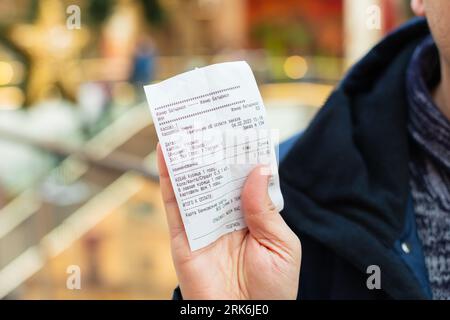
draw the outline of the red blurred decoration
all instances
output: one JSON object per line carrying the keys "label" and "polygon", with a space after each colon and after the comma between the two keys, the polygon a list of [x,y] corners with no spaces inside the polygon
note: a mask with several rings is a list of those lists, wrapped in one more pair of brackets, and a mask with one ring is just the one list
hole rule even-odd
{"label": "red blurred decoration", "polygon": [[[283,24],[296,23],[301,23],[305,28],[306,32],[310,34],[313,43],[310,45],[316,50],[333,55],[341,55],[343,51],[343,0],[312,1],[308,0],[247,0],[247,29],[250,30],[256,25],[266,22],[278,22]],[[309,52],[313,54],[318,52]]]}

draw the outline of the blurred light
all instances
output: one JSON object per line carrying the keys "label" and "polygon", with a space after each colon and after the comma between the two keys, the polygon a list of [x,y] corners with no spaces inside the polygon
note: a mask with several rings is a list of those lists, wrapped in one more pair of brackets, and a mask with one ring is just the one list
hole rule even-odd
{"label": "blurred light", "polygon": [[[0,88],[0,110],[11,110],[20,108],[24,102],[25,97],[21,89],[20,89],[16,87],[2,87],[4,88]],[[0,76],[1,78],[1,73]]]}
{"label": "blurred light", "polygon": [[50,38],[50,43],[51,48],[55,49],[53,53],[59,54],[63,54],[60,51],[64,52],[70,49],[70,47],[74,39],[73,34],[73,32],[67,32],[66,28],[62,26],[54,26],[49,30]]}
{"label": "blurred light", "polygon": [[293,79],[299,79],[303,78],[306,74],[308,69],[308,66],[306,61],[303,57],[299,56],[290,56],[285,60],[284,67],[285,74],[290,78]]}
{"label": "blurred light", "polygon": [[102,84],[93,82],[85,82],[80,85],[78,89],[78,103],[80,107],[81,115],[82,118],[85,123],[92,126],[99,120],[102,114],[104,106],[107,104],[108,100],[107,93],[105,88]]}
{"label": "blurred light", "polygon": [[21,83],[24,79],[24,72],[25,72],[23,63],[16,61],[11,61],[10,64],[13,70],[13,77],[11,80],[10,84],[15,85]]}
{"label": "blurred light", "polygon": [[10,83],[14,76],[14,72],[13,68],[10,63],[4,61],[0,61],[0,86],[2,85],[6,85]]}

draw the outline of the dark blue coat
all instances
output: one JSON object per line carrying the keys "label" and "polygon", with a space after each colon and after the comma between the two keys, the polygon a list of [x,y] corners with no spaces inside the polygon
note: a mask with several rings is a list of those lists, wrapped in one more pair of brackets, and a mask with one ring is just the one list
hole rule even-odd
{"label": "dark blue coat", "polygon": [[[417,234],[409,181],[408,165],[410,156],[414,151],[407,130],[408,106],[405,88],[407,68],[416,47],[429,32],[426,20],[415,19],[387,37],[354,66],[330,97],[306,131],[300,136],[292,139],[281,146],[280,155],[280,175],[285,204],[282,215],[301,240],[303,249],[299,299],[422,299],[431,297],[430,289],[421,244]],[[378,265],[381,271],[381,290],[368,290],[366,283],[368,276],[366,270],[369,265]]]}

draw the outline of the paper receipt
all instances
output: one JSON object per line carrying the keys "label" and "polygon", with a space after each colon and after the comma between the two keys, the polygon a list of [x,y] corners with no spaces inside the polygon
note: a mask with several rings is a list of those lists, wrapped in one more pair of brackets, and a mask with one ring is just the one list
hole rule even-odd
{"label": "paper receipt", "polygon": [[146,86],[145,90],[148,102],[166,163],[190,247],[192,251],[205,247],[223,235],[246,227],[241,208],[240,196],[243,185],[250,171],[259,164],[267,164],[271,170],[263,174],[271,174],[268,193],[278,210],[283,209],[283,200],[280,189],[274,144],[276,133],[267,126],[264,105],[251,69],[246,62],[238,61],[217,64],[192,70],[156,84]]}

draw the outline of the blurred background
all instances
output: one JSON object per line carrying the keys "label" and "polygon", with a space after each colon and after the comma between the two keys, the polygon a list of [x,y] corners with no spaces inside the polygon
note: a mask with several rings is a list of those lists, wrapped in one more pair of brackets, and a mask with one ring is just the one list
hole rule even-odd
{"label": "blurred background", "polygon": [[[158,186],[154,151],[157,140],[144,96],[143,85],[161,80],[196,67],[225,61],[246,60],[252,67],[265,102],[271,127],[279,130],[282,141],[304,129],[348,67],[384,35],[411,17],[408,0],[53,0],[0,0],[0,298],[17,299],[168,299],[177,282],[171,261],[167,229]],[[66,284],[74,269],[81,271],[81,290],[72,290]]]}

